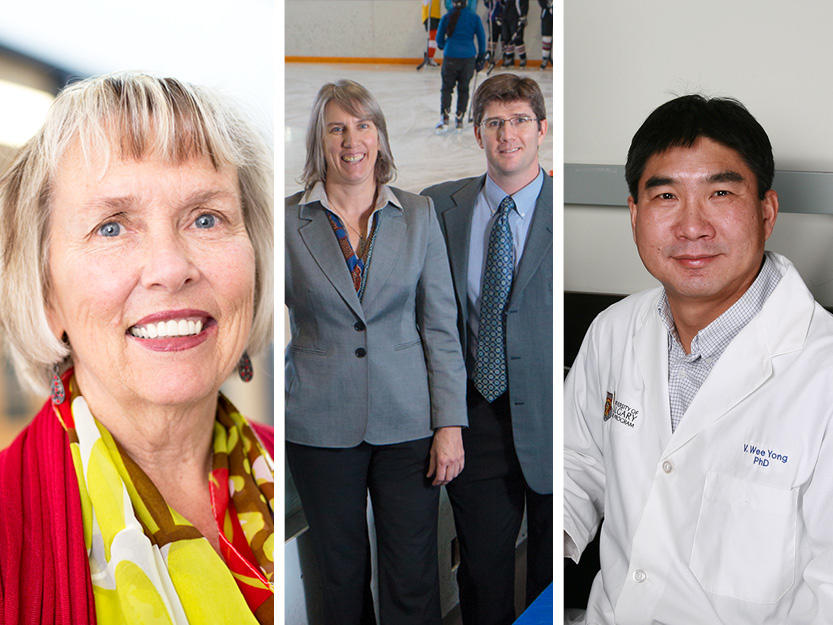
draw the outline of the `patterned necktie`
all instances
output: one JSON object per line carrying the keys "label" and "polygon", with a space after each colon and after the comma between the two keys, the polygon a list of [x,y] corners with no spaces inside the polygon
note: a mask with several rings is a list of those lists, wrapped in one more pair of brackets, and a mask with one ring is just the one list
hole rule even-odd
{"label": "patterned necktie", "polygon": [[513,242],[509,224],[509,212],[516,207],[510,195],[506,196],[500,203],[497,216],[490,232],[486,262],[482,280],[477,352],[473,379],[475,387],[487,401],[492,402],[505,392],[508,384],[507,377],[505,343],[505,327],[504,310],[508,301],[512,283],[514,265]]}

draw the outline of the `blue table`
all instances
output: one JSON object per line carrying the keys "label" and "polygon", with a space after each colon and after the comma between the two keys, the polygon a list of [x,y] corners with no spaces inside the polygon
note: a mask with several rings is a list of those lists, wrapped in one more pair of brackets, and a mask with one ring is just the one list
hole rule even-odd
{"label": "blue table", "polygon": [[521,615],[515,622],[514,625],[552,625],[553,621],[553,586],[551,583],[534,601]]}

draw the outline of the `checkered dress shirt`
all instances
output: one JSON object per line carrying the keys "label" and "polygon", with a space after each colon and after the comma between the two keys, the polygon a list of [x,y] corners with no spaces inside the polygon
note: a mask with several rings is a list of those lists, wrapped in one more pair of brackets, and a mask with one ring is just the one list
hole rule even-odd
{"label": "checkered dress shirt", "polygon": [[664,291],[659,301],[657,311],[668,331],[668,385],[672,432],[676,429],[683,416],[714,365],[733,339],[761,310],[766,300],[776,287],[782,276],[772,260],[766,255],[764,263],[754,282],[738,301],[706,327],[699,331],[692,341],[690,354],[685,353],[678,336],[667,298]]}

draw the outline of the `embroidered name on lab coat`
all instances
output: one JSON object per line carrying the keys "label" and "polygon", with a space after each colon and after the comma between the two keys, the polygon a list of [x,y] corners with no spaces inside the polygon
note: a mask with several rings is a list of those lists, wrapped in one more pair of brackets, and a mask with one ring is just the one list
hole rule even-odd
{"label": "embroidered name on lab coat", "polygon": [[603,416],[605,422],[612,418],[617,421],[631,428],[635,426],[635,421],[638,416],[639,411],[615,399],[615,394],[607,391]]}
{"label": "embroidered name on lab coat", "polygon": [[743,443],[743,452],[752,456],[752,464],[762,467],[767,467],[774,463],[779,463],[786,464],[788,461],[788,455],[771,449],[765,449],[750,443]]}

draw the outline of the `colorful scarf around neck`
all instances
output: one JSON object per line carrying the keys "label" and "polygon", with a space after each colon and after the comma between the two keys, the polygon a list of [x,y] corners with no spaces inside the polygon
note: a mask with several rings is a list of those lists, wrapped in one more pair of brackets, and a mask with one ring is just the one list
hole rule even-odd
{"label": "colorful scarf around neck", "polygon": [[67,432],[80,493],[85,543],[87,549],[98,623],[197,625],[223,623],[261,625],[274,622],[274,482],[271,456],[247,422],[221,394],[213,434],[213,459],[209,482],[212,511],[218,526],[221,557],[190,522],[167,505],[152,482],[94,417],[72,379],[67,400],[56,410]]}

